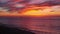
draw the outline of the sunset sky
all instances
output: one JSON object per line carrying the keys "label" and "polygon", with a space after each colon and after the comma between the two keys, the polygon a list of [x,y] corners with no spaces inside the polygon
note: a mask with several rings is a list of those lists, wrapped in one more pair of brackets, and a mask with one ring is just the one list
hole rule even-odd
{"label": "sunset sky", "polygon": [[[58,0],[0,0],[0,16],[5,15],[60,15],[60,9],[59,11],[60,7],[60,1]],[[38,10],[36,10],[37,8]],[[32,6],[34,7],[31,7]],[[29,8],[30,8],[30,9],[29,10]],[[32,10],[32,8],[33,8],[33,9]],[[40,9],[38,9],[38,8],[39,8]],[[41,10],[42,9],[44,10]],[[24,11],[25,11],[25,12],[24,13]]]}

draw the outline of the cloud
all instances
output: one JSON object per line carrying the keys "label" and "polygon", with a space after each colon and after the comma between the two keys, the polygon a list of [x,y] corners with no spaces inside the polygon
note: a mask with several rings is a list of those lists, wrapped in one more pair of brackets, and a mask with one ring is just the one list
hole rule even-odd
{"label": "cloud", "polygon": [[49,1],[47,0],[30,0],[29,4],[35,4],[42,3],[46,1]]}
{"label": "cloud", "polygon": [[[46,3],[50,5],[60,5],[60,1],[56,0],[28,0],[30,1],[26,0],[0,0],[0,7],[3,6],[4,7],[8,7],[10,10],[11,8],[13,9],[18,8],[22,8],[28,6],[26,4],[30,5],[31,4],[40,4],[41,5]],[[11,7],[15,7],[13,8]],[[9,1],[9,2],[8,3],[8,1]]]}
{"label": "cloud", "polygon": [[0,0],[1,3],[5,3],[11,0]]}
{"label": "cloud", "polygon": [[44,3],[53,4],[57,4],[55,5],[60,4],[60,1],[56,0],[32,0],[28,3],[31,4],[46,4]]}

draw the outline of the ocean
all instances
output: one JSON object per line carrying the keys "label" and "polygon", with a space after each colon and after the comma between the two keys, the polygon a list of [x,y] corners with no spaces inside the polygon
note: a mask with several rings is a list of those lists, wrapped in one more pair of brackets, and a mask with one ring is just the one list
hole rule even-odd
{"label": "ocean", "polygon": [[21,17],[23,16],[17,16],[19,17],[15,16],[14,17],[12,16],[0,16],[0,24],[1,22],[0,26],[2,24],[4,24],[9,27],[13,27],[20,28],[24,29],[28,31],[37,32],[41,33],[41,31],[44,32],[49,32],[49,34],[52,34],[50,33],[55,34],[60,34],[60,16],[52,16],[40,17],[33,17],[25,16]]}

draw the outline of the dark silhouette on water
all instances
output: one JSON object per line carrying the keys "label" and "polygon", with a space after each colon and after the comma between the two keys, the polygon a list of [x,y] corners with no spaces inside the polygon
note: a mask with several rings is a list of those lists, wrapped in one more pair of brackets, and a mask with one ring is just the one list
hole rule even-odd
{"label": "dark silhouette on water", "polygon": [[34,33],[27,31],[15,28],[8,27],[4,25],[1,25],[0,23],[0,34],[34,34]]}

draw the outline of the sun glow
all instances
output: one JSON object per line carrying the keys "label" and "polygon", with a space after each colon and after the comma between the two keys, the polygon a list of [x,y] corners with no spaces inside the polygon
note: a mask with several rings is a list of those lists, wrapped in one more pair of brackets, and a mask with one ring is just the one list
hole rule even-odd
{"label": "sun glow", "polygon": [[42,10],[29,10],[24,13],[22,14],[27,15],[40,15],[40,11]]}
{"label": "sun glow", "polygon": [[[29,8],[22,12],[22,15],[29,16],[42,16],[53,15],[60,15],[60,11],[58,10],[59,11],[54,10],[55,8],[45,6],[43,7],[35,7]],[[59,9],[60,9],[60,8],[59,7]]]}
{"label": "sun glow", "polygon": [[40,7],[36,6],[29,6],[31,7],[27,7],[21,11],[19,12],[21,13],[18,13],[19,11],[12,12],[14,11],[10,12],[12,13],[4,11],[0,11],[0,16],[46,16],[55,15],[53,16],[57,15],[60,16],[60,6],[38,6]]}

